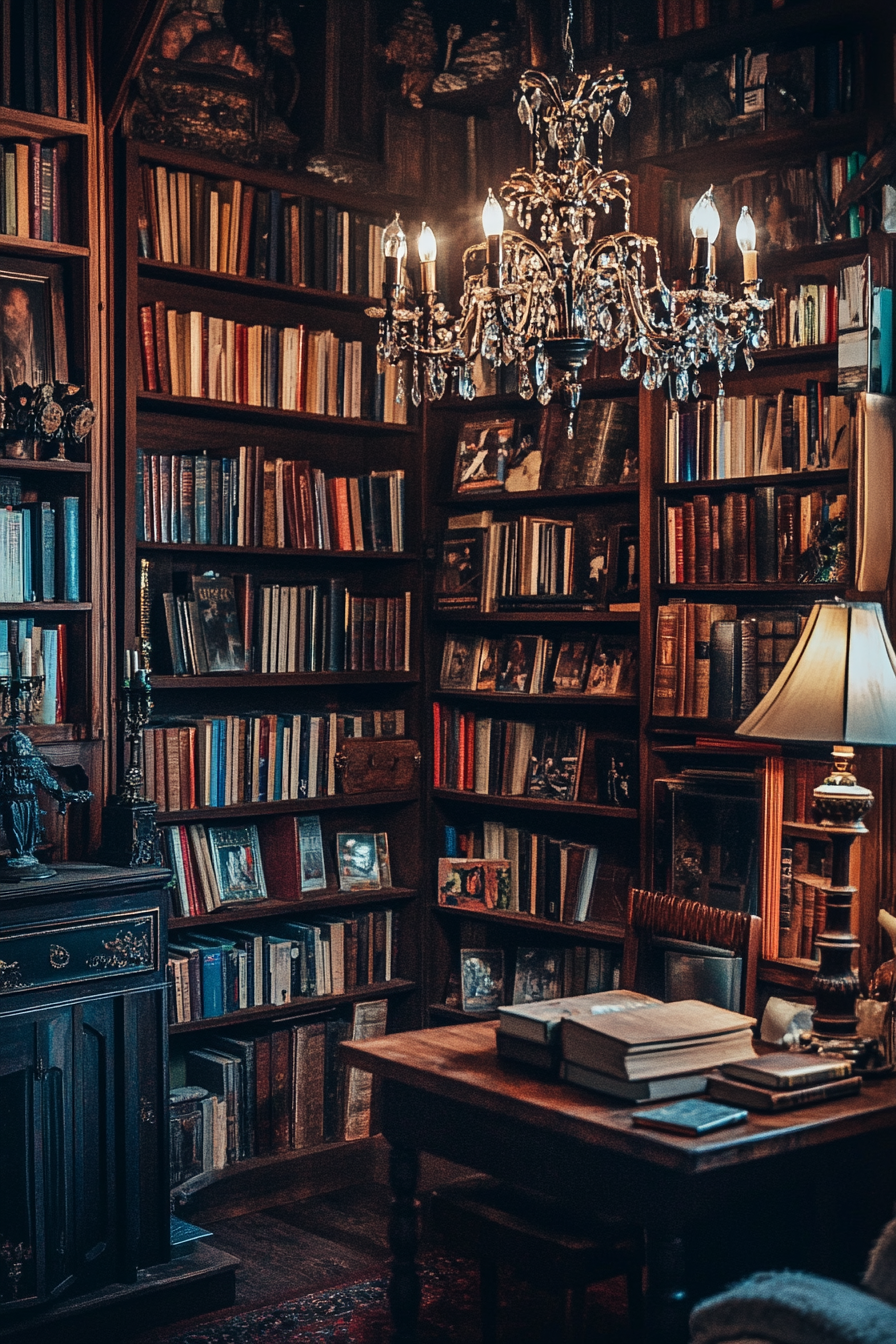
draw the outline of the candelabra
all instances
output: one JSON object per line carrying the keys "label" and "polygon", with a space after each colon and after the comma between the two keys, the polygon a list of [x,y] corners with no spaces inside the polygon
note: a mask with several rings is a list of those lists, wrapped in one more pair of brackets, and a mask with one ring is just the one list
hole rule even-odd
{"label": "candelabra", "polygon": [[[768,344],[763,318],[772,301],[760,295],[755,228],[745,206],[738,224],[737,240],[744,257],[743,295],[735,301],[718,288],[712,259],[720,222],[710,187],[690,216],[696,253],[688,288],[672,290],[663,279],[658,241],[631,230],[631,187],[627,173],[603,167],[604,142],[613,132],[617,114],[628,115],[631,102],[624,73],[608,67],[596,77],[575,74],[570,5],[564,40],[569,69],[561,80],[536,69],[522,74],[516,110],[534,138],[534,169],[515,171],[500,191],[520,230],[505,230],[503,209],[490,189],[482,214],[484,239],[463,253],[464,289],[457,318],[439,300],[435,281],[436,239],[424,222],[419,238],[420,298],[417,302],[401,279],[408,245],[397,214],[383,233],[384,306],[366,310],[379,324],[378,355],[399,367],[398,399],[406,395],[404,365],[410,365],[410,397],[414,404],[440,398],[451,383],[465,400],[475,397],[474,364],[480,357],[493,367],[516,364],[519,396],[548,404],[556,390],[569,412],[569,434],[580,397],[582,371],[594,349],[622,351],[621,376],[641,380],[648,391],[666,383],[676,399],[699,395],[698,371],[714,364],[721,381],[743,346],[747,367],[753,367],[752,353]],[[622,208],[623,230],[601,235],[597,222]],[[598,142],[595,162],[585,155],[586,134],[596,126]]]}
{"label": "candelabra", "polygon": [[119,790],[103,811],[103,856],[107,862],[124,867],[139,867],[159,862],[160,856],[156,824],[157,804],[144,796],[143,734],[152,710],[151,687],[146,669],[140,665],[140,655],[133,651],[125,650],[125,673],[120,690],[119,713],[126,750],[127,761]]}
{"label": "candelabra", "polygon": [[23,671],[17,649],[12,649],[10,657],[11,673],[0,677],[0,698],[5,724],[13,730],[0,739],[0,823],[6,838],[8,854],[0,863],[0,882],[46,879],[55,875],[56,870],[37,859],[33,851],[44,838],[37,792],[38,787],[57,800],[60,813],[64,815],[68,803],[88,802],[93,796],[89,790],[66,790],[52,774],[50,762],[35,748],[20,726],[32,724],[34,710],[42,694],[44,677],[30,672],[30,649],[28,670]]}

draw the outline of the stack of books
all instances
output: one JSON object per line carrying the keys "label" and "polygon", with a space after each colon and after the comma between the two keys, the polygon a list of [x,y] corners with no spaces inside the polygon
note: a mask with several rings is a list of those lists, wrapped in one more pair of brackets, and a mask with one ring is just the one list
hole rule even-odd
{"label": "stack of books", "polygon": [[751,1052],[753,1018],[695,1000],[666,1003],[629,991],[616,992],[500,1009],[498,1048],[501,1055],[542,1068],[557,1067],[565,1080],[590,1090],[634,1102],[705,1092],[707,1070],[745,1059]]}
{"label": "stack of books", "polygon": [[797,1053],[776,1053],[758,1057],[748,1058],[723,1065],[718,1075],[710,1075],[707,1089],[713,1098],[753,1110],[773,1112],[795,1109],[859,1092],[862,1078],[853,1074],[851,1060]]}

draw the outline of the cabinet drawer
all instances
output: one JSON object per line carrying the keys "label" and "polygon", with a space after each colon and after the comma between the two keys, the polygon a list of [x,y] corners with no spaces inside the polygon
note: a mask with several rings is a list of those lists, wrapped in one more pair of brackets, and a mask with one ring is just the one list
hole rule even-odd
{"label": "cabinet drawer", "polygon": [[155,908],[119,916],[97,917],[88,920],[24,927],[0,936],[0,996],[41,988],[85,983],[110,978],[154,972],[159,968],[159,910]]}

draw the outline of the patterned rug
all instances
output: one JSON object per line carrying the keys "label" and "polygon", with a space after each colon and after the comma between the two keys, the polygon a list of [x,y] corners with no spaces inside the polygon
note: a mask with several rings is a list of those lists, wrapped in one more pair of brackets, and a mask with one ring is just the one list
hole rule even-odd
{"label": "patterned rug", "polygon": [[[277,1306],[258,1309],[203,1327],[194,1328],[169,1340],[169,1344],[389,1344],[391,1329],[387,1293],[388,1280],[384,1277],[313,1293]],[[480,1344],[477,1266],[473,1261],[431,1257],[422,1268],[421,1344]],[[517,1344],[554,1344],[559,1334],[561,1300],[537,1292],[518,1282],[506,1281],[502,1295],[501,1331],[504,1338]],[[624,1285],[614,1283],[601,1285],[599,1300],[595,1294],[593,1322],[605,1342],[624,1341]]]}

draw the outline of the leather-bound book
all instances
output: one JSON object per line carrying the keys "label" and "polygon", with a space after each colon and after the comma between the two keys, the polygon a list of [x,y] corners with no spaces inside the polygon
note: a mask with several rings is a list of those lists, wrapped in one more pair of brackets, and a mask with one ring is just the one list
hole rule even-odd
{"label": "leather-bound book", "polygon": [[737,620],[719,620],[712,624],[710,643],[710,686],[709,715],[712,719],[730,721],[735,718],[738,701],[738,654],[737,647],[739,630]]}
{"label": "leather-bound book", "polygon": [[688,695],[687,678],[687,665],[688,633],[692,608],[686,603],[682,603],[678,623],[678,646],[676,658],[678,672],[676,682],[675,714],[680,717],[686,713]]}
{"label": "leather-bound book", "polygon": [[757,704],[757,673],[758,625],[755,618],[746,618],[739,621],[739,701],[737,711],[739,717],[743,719]]}
{"label": "leather-bound book", "polygon": [[287,1151],[291,1145],[291,1033],[289,1028],[278,1028],[271,1031],[270,1082],[271,1152],[275,1153]]}
{"label": "leather-bound book", "polygon": [[653,696],[653,715],[674,717],[678,674],[678,627],[681,605],[667,605],[658,609]]}
{"label": "leather-bound book", "polygon": [[711,543],[710,582],[715,583],[721,582],[721,512],[719,504],[711,504]]}
{"label": "leather-bound book", "polygon": [[694,670],[693,674],[694,700],[692,713],[696,717],[704,718],[709,716],[710,678],[711,603],[699,603],[694,605]]}
{"label": "leather-bound book", "polygon": [[688,501],[682,505],[682,538],[684,565],[684,582],[690,584],[696,583],[697,544],[695,530],[695,510],[693,501]]}
{"label": "leather-bound book", "polygon": [[257,1152],[259,1156],[270,1153],[272,1149],[271,1110],[271,1035],[260,1035],[255,1040],[255,1120]]}
{"label": "leather-bound book", "polygon": [[695,542],[695,583],[702,584],[711,582],[711,556],[712,552],[711,509],[709,495],[695,495],[693,503]]}
{"label": "leather-bound book", "polygon": [[735,582],[736,573],[735,496],[730,493],[726,493],[723,497],[721,505],[721,528],[720,535],[721,581],[725,583]]}
{"label": "leather-bound book", "polygon": [[732,498],[733,524],[733,581],[739,583],[749,582],[749,535],[747,497],[744,493],[735,493]]}
{"label": "leather-bound book", "polygon": [[797,539],[796,520],[796,503],[794,495],[782,492],[777,498],[778,514],[778,564],[779,580],[784,583],[794,583],[796,578],[796,543]]}
{"label": "leather-bound book", "polygon": [[756,565],[757,582],[776,582],[778,573],[776,511],[775,491],[773,486],[756,487],[754,493],[755,509]]}
{"label": "leather-bound book", "polygon": [[297,1024],[291,1028],[292,1072],[291,1105],[292,1109],[292,1147],[297,1149],[322,1143],[324,1135],[324,1082],[326,1043],[326,1025],[324,1021]]}

